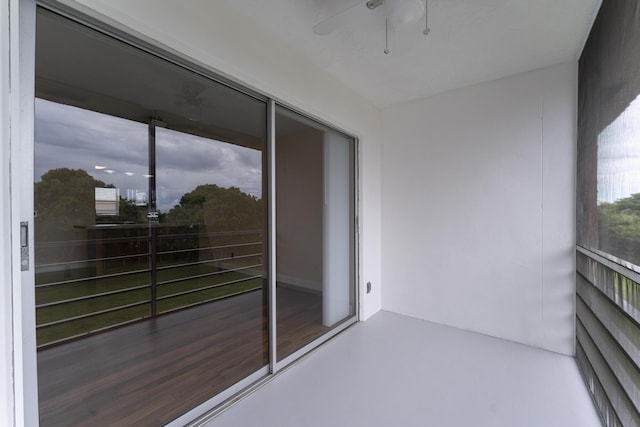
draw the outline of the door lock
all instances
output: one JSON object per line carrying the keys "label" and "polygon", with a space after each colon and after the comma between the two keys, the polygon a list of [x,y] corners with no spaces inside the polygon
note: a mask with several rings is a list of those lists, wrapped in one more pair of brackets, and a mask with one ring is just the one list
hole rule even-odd
{"label": "door lock", "polygon": [[20,238],[21,260],[21,271],[29,271],[29,225],[28,221],[22,221],[20,224]]}

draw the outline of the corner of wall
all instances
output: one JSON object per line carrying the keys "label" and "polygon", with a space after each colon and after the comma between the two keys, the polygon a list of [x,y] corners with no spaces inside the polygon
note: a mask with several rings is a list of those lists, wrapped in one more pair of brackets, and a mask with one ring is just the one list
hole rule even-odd
{"label": "corner of wall", "polygon": [[382,170],[382,277],[385,282],[382,309],[482,333],[565,354],[573,354],[575,221],[574,216],[576,117],[575,85],[576,62],[557,65],[449,92],[389,108],[384,111]]}
{"label": "corner of wall", "polygon": [[543,102],[543,242],[542,260],[543,266],[542,290],[543,294],[542,315],[542,348],[567,355],[575,355],[575,349],[575,217],[577,120],[577,91],[578,65],[576,61],[551,67],[546,74]]}
{"label": "corner of wall", "polygon": [[[379,118],[381,114],[378,110],[375,118],[376,126],[372,133],[364,138],[359,142],[360,154],[360,212],[360,264],[360,293],[361,303],[360,320],[366,320],[382,309],[382,300],[385,283],[382,278],[382,151],[382,129]],[[367,294],[367,283],[371,283],[371,292]]]}

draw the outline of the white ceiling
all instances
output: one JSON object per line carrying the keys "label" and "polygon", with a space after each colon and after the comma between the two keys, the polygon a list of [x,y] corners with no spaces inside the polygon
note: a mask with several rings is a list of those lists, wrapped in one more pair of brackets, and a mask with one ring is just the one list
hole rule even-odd
{"label": "white ceiling", "polygon": [[385,37],[384,6],[372,12],[363,7],[353,18],[350,24],[326,36],[315,35],[313,25],[350,5],[359,3],[363,0],[234,0],[231,4],[247,16],[255,25],[259,25],[311,61],[317,66],[379,107],[383,107],[436,94],[445,91],[577,59],[601,1],[597,0],[429,0],[429,26],[432,32],[427,36],[422,35],[424,21],[396,31],[393,54],[384,55]]}

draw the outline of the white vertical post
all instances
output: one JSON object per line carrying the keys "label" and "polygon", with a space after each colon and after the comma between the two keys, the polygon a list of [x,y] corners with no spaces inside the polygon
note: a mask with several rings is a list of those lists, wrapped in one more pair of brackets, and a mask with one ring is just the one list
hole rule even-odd
{"label": "white vertical post", "polygon": [[349,142],[345,137],[333,132],[325,132],[324,141],[324,202],[323,225],[323,326],[331,326],[349,316],[350,286],[350,223],[352,219],[350,215],[350,152]]}
{"label": "white vertical post", "polygon": [[[8,36],[8,43],[2,40],[2,73],[3,109],[2,113],[3,127],[3,165],[1,194],[4,202],[9,201],[9,209],[4,208],[2,218],[3,233],[9,229],[8,235],[3,240],[2,252],[9,251],[10,263],[10,282],[10,299],[1,303],[10,305],[11,327],[12,372],[9,377],[13,381],[10,399],[13,411],[8,425],[23,426],[38,426],[37,370],[36,349],[35,318],[33,211],[33,177],[35,37],[36,0],[0,0],[5,8],[8,4],[8,27],[4,14],[2,24],[3,37]],[[21,240],[21,224],[29,229]],[[21,256],[22,251],[28,259],[27,265],[22,265]],[[9,161],[8,175],[5,169],[6,154]],[[7,187],[5,180],[9,176],[9,194],[5,194]],[[4,92],[8,86],[9,96],[5,99]],[[9,128],[7,139],[5,133],[7,124]],[[3,323],[3,335],[8,332]],[[8,58],[9,68],[4,64]],[[3,322],[7,318],[3,313]],[[3,75],[8,70],[9,76]]]}
{"label": "white vertical post", "polygon": [[[12,247],[10,236],[12,227],[10,203],[2,202],[0,206],[0,249],[0,281],[3,285],[0,289],[0,382],[0,425],[14,426],[13,357],[13,348],[12,316],[13,318],[11,283]],[[4,201],[10,200],[11,193],[10,182],[10,90],[10,30],[10,0],[0,0],[0,145],[0,199]]]}

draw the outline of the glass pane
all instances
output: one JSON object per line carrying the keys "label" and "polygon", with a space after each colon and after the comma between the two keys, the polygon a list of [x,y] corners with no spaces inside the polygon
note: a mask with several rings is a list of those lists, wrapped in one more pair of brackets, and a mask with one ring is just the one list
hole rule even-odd
{"label": "glass pane", "polygon": [[[262,292],[264,267],[263,256],[264,225],[261,192],[262,180],[261,176],[262,154],[259,150],[187,134],[159,127],[156,131],[157,165],[157,208],[160,217],[157,242],[158,290],[158,312],[167,312],[192,305],[255,291]],[[262,351],[260,340],[254,349]]]}
{"label": "glass pane", "polygon": [[577,282],[577,361],[606,426],[640,425],[638,406],[640,346],[640,287],[633,271],[640,272],[640,127],[640,81],[638,75],[640,24],[637,18],[637,2],[603,2],[580,57],[577,162],[577,243],[591,251],[578,250],[576,260]]}
{"label": "glass pane", "polygon": [[636,5],[628,2],[612,2],[601,8],[598,19],[591,32],[580,59],[577,196],[577,240],[580,245],[605,252],[619,259],[640,265],[640,82],[637,77],[638,61],[640,46],[636,41],[640,35],[640,26],[634,16]]}
{"label": "glass pane", "polygon": [[355,314],[354,293],[354,251],[353,160],[354,140],[282,108],[276,111],[276,194],[277,312],[277,357],[279,361],[304,346]]}
{"label": "glass pane", "polygon": [[37,17],[36,64],[36,195],[36,246],[38,317],[38,373],[41,425],[165,425],[268,364],[267,308],[265,287],[264,152],[266,129],[266,103],[41,9]]}
{"label": "glass pane", "polygon": [[599,244],[598,249],[640,266],[640,145],[639,141],[640,135],[640,97],[636,97],[598,136],[598,165],[597,169]]}
{"label": "glass pane", "polygon": [[150,315],[148,248],[148,232],[146,224],[146,207],[136,202],[136,195],[146,192],[147,127],[142,124],[37,98],[35,132],[35,238],[37,345],[43,346],[81,336],[145,317]]}

